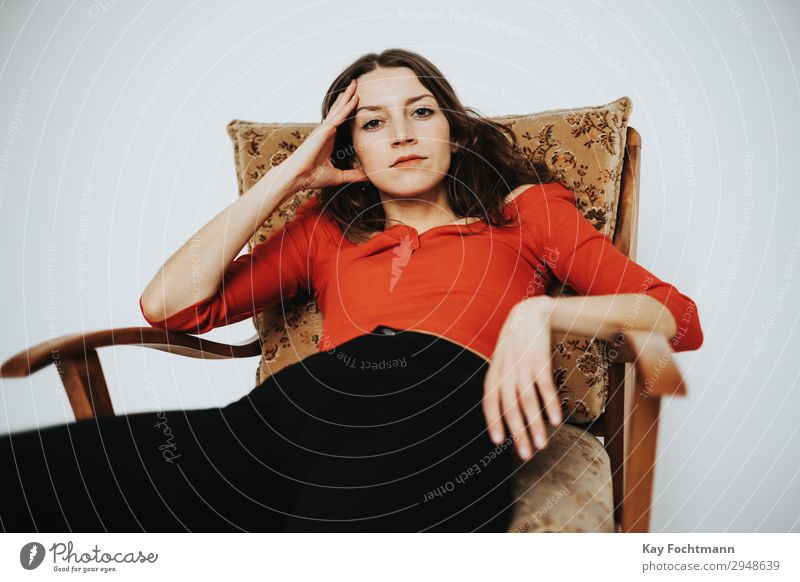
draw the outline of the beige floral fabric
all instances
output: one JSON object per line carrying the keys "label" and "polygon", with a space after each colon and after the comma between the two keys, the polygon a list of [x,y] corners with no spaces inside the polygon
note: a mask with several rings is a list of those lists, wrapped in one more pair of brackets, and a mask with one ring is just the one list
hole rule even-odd
{"label": "beige floral fabric", "polygon": [[[547,111],[521,115],[510,115],[492,118],[510,127],[515,134],[522,149],[531,160],[545,162],[558,181],[576,193],[576,205],[599,231],[612,238],[614,231],[624,156],[627,124],[631,109],[631,99],[623,97],[604,105]],[[608,393],[608,369],[604,342],[567,334],[553,339],[553,371],[567,422],[586,422],[595,419],[602,413]],[[301,295],[256,315],[253,322],[262,341],[262,356],[255,377],[256,384],[283,368],[317,352],[322,328],[322,318],[313,296]],[[317,125],[312,123],[298,124],[261,123],[233,119],[227,129],[233,145],[240,196],[271,169],[289,157]],[[272,214],[249,242],[250,250],[295,217],[296,210],[316,194],[317,190],[303,190],[287,201]],[[558,284],[547,291],[552,296],[576,294],[571,288]]]}
{"label": "beige floral fabric", "polygon": [[551,532],[614,532],[613,503],[613,491],[609,458],[602,443],[589,432],[566,423],[551,431],[547,448],[535,451],[533,457],[522,466],[514,478],[514,496],[515,500],[509,533]]}

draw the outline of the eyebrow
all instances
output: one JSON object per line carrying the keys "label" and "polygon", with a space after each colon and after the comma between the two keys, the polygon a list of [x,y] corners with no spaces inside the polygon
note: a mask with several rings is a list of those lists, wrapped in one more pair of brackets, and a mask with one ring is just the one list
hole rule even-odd
{"label": "eyebrow", "polygon": [[[386,107],[382,105],[371,105],[369,106],[364,106],[357,109],[353,115],[355,116],[362,110],[367,110],[374,111],[386,109]],[[424,98],[429,97],[433,98],[433,95],[429,94],[425,94],[410,98],[405,102],[406,106],[414,102]]]}

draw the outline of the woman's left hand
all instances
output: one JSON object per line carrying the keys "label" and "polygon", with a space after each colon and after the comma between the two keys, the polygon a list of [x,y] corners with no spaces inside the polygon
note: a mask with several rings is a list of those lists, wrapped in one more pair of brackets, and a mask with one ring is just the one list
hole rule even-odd
{"label": "woman's left hand", "polygon": [[[561,423],[561,409],[553,379],[551,361],[552,353],[550,312],[555,300],[549,295],[525,299],[513,307],[501,330],[497,345],[485,377],[483,409],[492,440],[498,444],[504,439],[503,415],[515,442],[518,454],[523,461],[531,457],[532,447],[528,432],[528,426],[538,449],[544,448],[547,443],[547,429],[545,425],[539,399],[543,402],[550,422],[555,426]],[[538,386],[538,397],[534,387]]]}

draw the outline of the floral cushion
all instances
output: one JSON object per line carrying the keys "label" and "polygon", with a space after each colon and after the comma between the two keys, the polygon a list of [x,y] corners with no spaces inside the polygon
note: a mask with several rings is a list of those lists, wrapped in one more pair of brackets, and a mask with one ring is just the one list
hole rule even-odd
{"label": "floral cushion", "polygon": [[[604,105],[497,117],[493,119],[508,126],[516,135],[519,145],[530,159],[545,162],[557,181],[576,193],[576,205],[597,230],[613,238],[624,156],[627,126],[632,101],[626,96]],[[609,383],[604,341],[569,334],[554,338],[553,369],[567,422],[586,422],[599,417],[605,405]],[[286,366],[317,352],[322,328],[322,317],[313,297],[304,294],[257,314],[253,322],[262,341],[263,353],[256,374],[256,384]],[[281,124],[233,120],[228,125],[228,132],[233,144],[240,196],[268,171],[291,155],[317,124]],[[288,200],[272,214],[249,242],[249,248],[264,240],[293,218],[298,207],[314,197],[319,190],[303,190]],[[570,288],[557,283],[547,293],[552,296],[577,294]]]}
{"label": "floral cushion", "polygon": [[554,429],[549,430],[548,445],[546,449],[538,450],[515,474],[513,486],[514,504],[512,516],[507,533],[613,533],[615,527],[613,511],[613,490],[610,460],[602,443],[587,431],[564,422]]}

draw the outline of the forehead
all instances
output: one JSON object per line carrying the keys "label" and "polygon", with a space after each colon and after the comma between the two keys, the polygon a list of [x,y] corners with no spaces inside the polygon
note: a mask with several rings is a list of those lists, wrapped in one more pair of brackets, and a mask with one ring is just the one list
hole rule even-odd
{"label": "forehead", "polygon": [[395,68],[380,68],[360,76],[357,80],[358,85],[356,92],[359,97],[359,107],[366,106],[380,105],[388,107],[402,107],[408,98],[431,92],[422,84],[412,69],[403,67]]}

